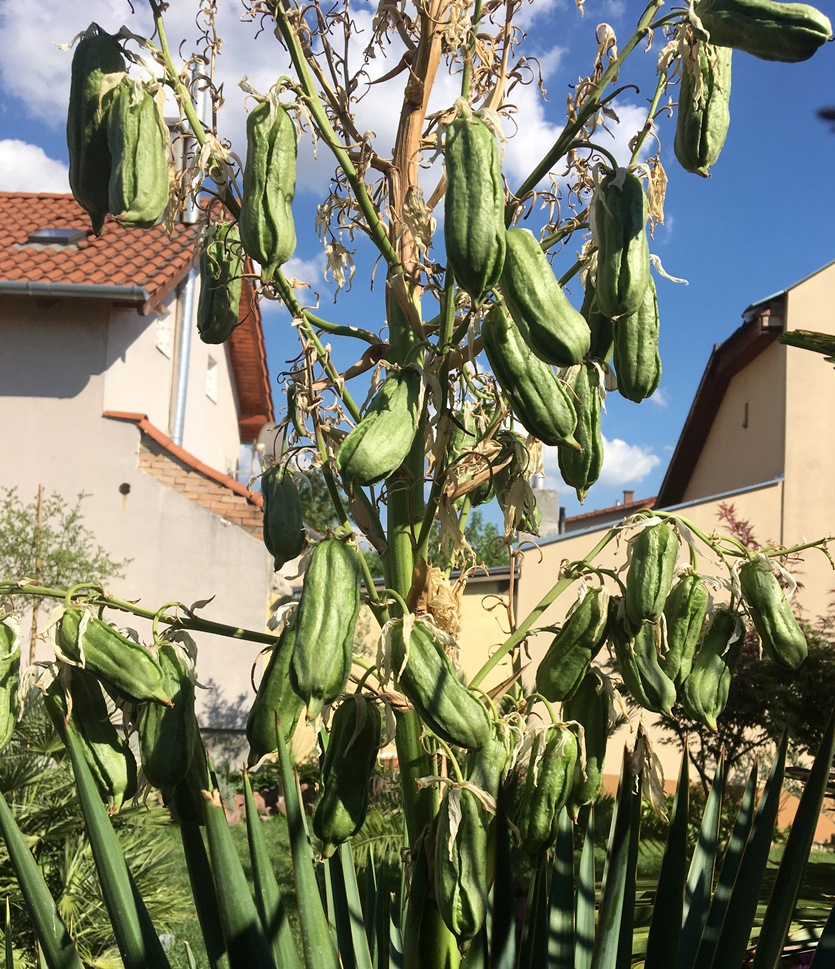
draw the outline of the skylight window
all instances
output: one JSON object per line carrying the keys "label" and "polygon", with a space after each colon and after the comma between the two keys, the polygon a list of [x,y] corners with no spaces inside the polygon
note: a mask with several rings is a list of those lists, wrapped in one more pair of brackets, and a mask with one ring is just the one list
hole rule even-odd
{"label": "skylight window", "polygon": [[86,231],[82,229],[63,227],[45,227],[32,232],[28,236],[28,242],[32,243],[62,245],[68,245],[76,242],[86,237]]}

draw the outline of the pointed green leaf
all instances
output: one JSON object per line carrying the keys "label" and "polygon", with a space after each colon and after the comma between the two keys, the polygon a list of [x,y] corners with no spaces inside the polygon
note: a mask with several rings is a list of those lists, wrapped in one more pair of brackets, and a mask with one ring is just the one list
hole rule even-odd
{"label": "pointed green leaf", "polygon": [[641,817],[641,773],[633,775],[635,791],[630,800],[629,834],[626,876],[624,887],[616,969],[630,969],[633,943],[636,903],[636,884],[638,861],[639,837]]}
{"label": "pointed green leaf", "polygon": [[566,808],[561,811],[548,903],[549,909],[549,921],[547,963],[548,969],[574,969],[575,931],[574,839],[573,824]]}
{"label": "pointed green leaf", "polygon": [[196,821],[179,822],[180,834],[194,903],[211,969],[229,969],[229,963],[222,931],[213,878],[200,826]]}
{"label": "pointed green leaf", "polygon": [[644,969],[668,969],[674,956],[679,950],[683,917],[685,884],[687,868],[687,837],[689,806],[689,792],[688,751],[684,749],[682,756],[677,788],[671,815],[669,832],[658,881],[648,937]]}
{"label": "pointed green leaf", "polygon": [[628,871],[632,837],[633,799],[640,799],[640,793],[636,791],[629,752],[625,747],[623,757],[616,801],[612,819],[601,893],[601,900],[596,939],[592,957],[592,969],[615,969],[617,963],[623,913],[623,902],[629,877]]}
{"label": "pointed green leaf", "polygon": [[273,960],[245,874],[232,837],[221,801],[219,791],[215,788],[204,806],[205,822],[210,860],[217,898],[219,917],[225,940],[230,969],[273,969]]}
{"label": "pointed green leaf", "polygon": [[143,902],[134,888],[120,845],[89,768],[81,752],[73,725],[64,718],[62,734],[69,753],[76,780],[80,804],[104,899],[117,945],[126,969],[170,969],[170,965]]}
{"label": "pointed green leaf", "polygon": [[581,825],[585,816],[585,832],[578,873],[576,897],[575,940],[575,969],[590,969],[595,937],[596,887],[595,874],[594,843],[594,805],[590,804],[580,810]]}
{"label": "pointed green leaf", "polygon": [[10,906],[9,901],[7,896],[6,901],[6,915],[4,937],[5,969],[14,969],[12,924]]}
{"label": "pointed green leaf", "polygon": [[516,964],[515,903],[513,887],[513,875],[511,837],[507,814],[507,795],[505,786],[501,784],[497,798],[497,811],[495,823],[495,876],[492,896],[492,919],[490,945],[492,969],[514,969]]}
{"label": "pointed green leaf", "polygon": [[335,942],[324,909],[315,871],[312,852],[306,829],[297,777],[278,722],[276,728],[278,753],[295,881],[305,966],[320,969],[339,969],[339,961]]}
{"label": "pointed green leaf", "polygon": [[355,868],[350,843],[346,842],[340,845],[338,852],[342,880],[350,923],[350,933],[353,944],[354,963],[357,969],[372,969],[372,963],[366,935],[362,907],[360,901]]}
{"label": "pointed green leaf", "polygon": [[748,781],[726,851],[711,903],[693,969],[708,969],[712,964],[730,898],[750,833],[753,822],[758,782],[758,770],[755,762]]}
{"label": "pointed green leaf", "polygon": [[247,831],[255,903],[264,933],[273,954],[275,964],[283,969],[302,969],[300,961],[264,836],[262,822],[258,815],[253,796],[249,774],[245,771],[243,776]]}
{"label": "pointed green leaf", "polygon": [[819,941],[809,969],[835,969],[835,906],[833,906]]}
{"label": "pointed green leaf", "polygon": [[544,857],[540,862],[539,867],[532,873],[524,918],[518,965],[519,969],[538,969],[546,963],[547,953],[547,891],[550,869]]}
{"label": "pointed green leaf", "polygon": [[835,746],[835,710],[833,710],[813,764],[792,824],[760,932],[753,969],[777,969],[780,964],[781,954],[788,934],[802,879],[814,839],[814,835],[826,792]]}
{"label": "pointed green leaf", "polygon": [[728,905],[713,964],[714,969],[739,969],[749,941],[770,850],[776,818],[778,813],[787,747],[787,734],[784,734],[757,809],[750,837],[746,846]]}

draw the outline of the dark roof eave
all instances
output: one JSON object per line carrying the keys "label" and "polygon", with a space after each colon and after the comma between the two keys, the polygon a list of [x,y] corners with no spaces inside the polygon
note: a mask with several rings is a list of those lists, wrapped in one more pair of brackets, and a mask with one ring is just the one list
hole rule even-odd
{"label": "dark roof eave", "polygon": [[86,283],[60,283],[45,281],[17,280],[0,280],[0,294],[36,297],[101,299],[115,302],[139,305],[143,314],[147,312],[150,304],[151,295],[145,287]]}

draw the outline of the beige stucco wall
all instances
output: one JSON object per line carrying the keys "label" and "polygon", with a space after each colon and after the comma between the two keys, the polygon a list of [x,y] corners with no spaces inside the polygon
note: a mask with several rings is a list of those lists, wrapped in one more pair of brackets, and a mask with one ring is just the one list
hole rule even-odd
{"label": "beige stucco wall", "polygon": [[[835,422],[835,369],[822,355],[790,347],[785,347],[787,376],[785,461],[786,479],[783,543],[789,545],[835,534],[835,449],[831,448],[832,432]],[[787,329],[807,329],[835,333],[835,264],[824,269],[788,292]],[[835,575],[819,552],[816,558],[809,557],[800,579],[805,584],[804,601],[816,603],[817,615],[835,602],[831,591],[835,588]]]}
{"label": "beige stucco wall", "polygon": [[774,478],[783,473],[785,425],[785,346],[774,343],[731,380],[715,418],[684,495],[684,501],[699,499],[706,496],[747,486]]}

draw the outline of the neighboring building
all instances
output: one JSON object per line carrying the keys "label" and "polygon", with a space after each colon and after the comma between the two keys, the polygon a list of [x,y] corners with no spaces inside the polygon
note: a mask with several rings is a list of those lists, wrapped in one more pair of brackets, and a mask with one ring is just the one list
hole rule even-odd
{"label": "neighboring building", "polygon": [[[193,317],[199,288],[192,265],[198,226],[178,223],[170,236],[162,226],[147,230],[123,229],[110,219],[98,240],[90,234],[88,217],[69,195],[0,193],[0,217],[5,228],[0,250],[0,415],[4,429],[0,487],[16,486],[22,498],[30,500],[40,485],[71,500],[82,491],[89,494],[83,505],[84,520],[114,559],[130,559],[124,579],[111,581],[108,591],[155,608],[173,600],[186,604],[213,599],[199,611],[205,618],[264,631],[272,572],[261,538],[260,498],[235,478],[242,446],[251,443],[274,414],[259,312],[246,285],[239,326],[226,345],[208,346],[199,341]],[[251,696],[250,667],[260,647],[199,635],[199,679],[213,691],[199,691],[201,723],[207,728],[241,725],[246,711],[240,701]]]}

